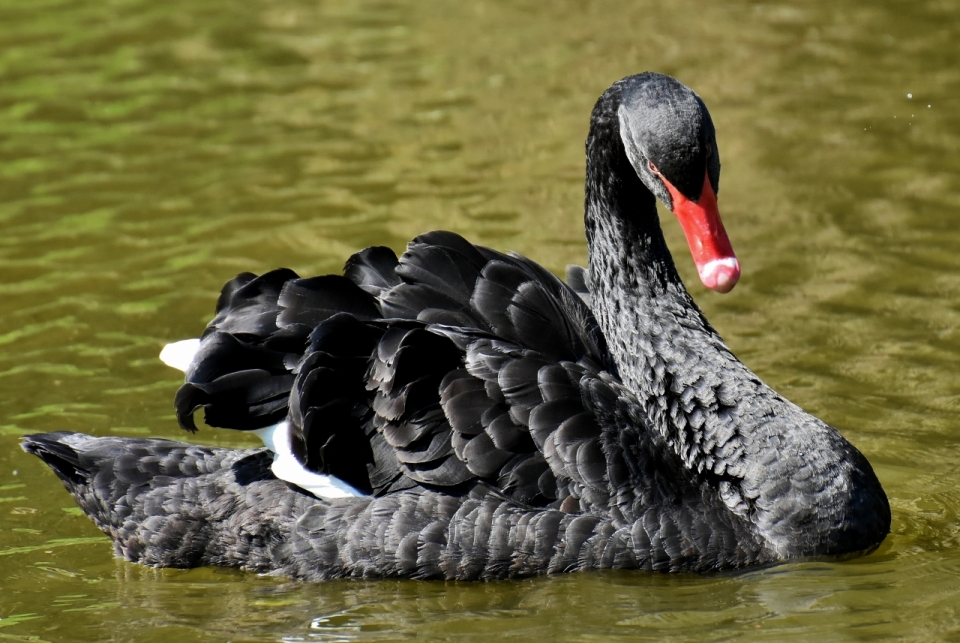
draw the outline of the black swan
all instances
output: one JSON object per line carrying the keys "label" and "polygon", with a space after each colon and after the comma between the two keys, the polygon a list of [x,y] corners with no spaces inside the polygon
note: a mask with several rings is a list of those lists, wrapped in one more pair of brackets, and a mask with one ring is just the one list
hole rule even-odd
{"label": "black swan", "polygon": [[775,393],[734,357],[685,290],[661,234],[656,197],[679,217],[704,284],[725,293],[739,278],[739,268],[716,209],[720,164],[711,117],[697,94],[669,76],[645,72],[614,83],[594,105],[587,147],[585,218],[590,268],[571,270],[566,284],[529,259],[473,245],[451,232],[430,232],[414,239],[399,260],[389,248],[371,247],[349,258],[343,274],[302,279],[290,270],[240,275],[225,286],[202,340],[168,346],[164,358],[188,373],[174,403],[181,426],[195,432],[193,413],[203,406],[208,425],[259,432],[268,448],[227,450],[156,439],[99,438],[64,432],[24,437],[23,448],[51,466],[84,511],[113,539],[117,556],[152,566],[220,565],[311,580],[345,577],[487,579],[604,568],[699,572],[872,551],[890,531],[889,503],[868,461],[837,431]]}

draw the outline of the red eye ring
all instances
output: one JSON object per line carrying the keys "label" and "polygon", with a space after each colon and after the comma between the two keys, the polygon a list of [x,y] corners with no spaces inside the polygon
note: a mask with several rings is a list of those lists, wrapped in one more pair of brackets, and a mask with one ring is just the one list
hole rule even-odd
{"label": "red eye ring", "polygon": [[657,176],[661,176],[659,171],[655,164],[651,161],[648,161],[648,167],[651,172],[655,175]]}

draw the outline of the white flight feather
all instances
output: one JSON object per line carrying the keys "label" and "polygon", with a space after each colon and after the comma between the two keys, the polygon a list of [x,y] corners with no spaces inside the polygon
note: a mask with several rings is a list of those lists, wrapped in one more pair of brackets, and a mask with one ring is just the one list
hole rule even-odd
{"label": "white flight feather", "polygon": [[301,488],[319,498],[328,499],[351,497],[361,497],[366,495],[334,476],[314,473],[304,468],[294,455],[290,445],[289,424],[285,421],[276,425],[253,431],[275,455],[271,469],[277,477]]}
{"label": "white flight feather", "polygon": [[165,345],[160,354],[160,360],[167,365],[181,371],[186,372],[192,363],[195,356],[200,346],[200,339],[196,338],[176,342]]}
{"label": "white flight feather", "polygon": [[[361,497],[365,495],[346,483],[333,476],[314,473],[304,468],[294,455],[290,445],[289,426],[286,421],[272,426],[253,431],[275,455],[271,469],[278,478],[295,485],[319,498],[326,499],[349,497]],[[185,372],[189,369],[200,346],[200,339],[189,339],[168,344],[161,350],[160,359],[167,365]]]}

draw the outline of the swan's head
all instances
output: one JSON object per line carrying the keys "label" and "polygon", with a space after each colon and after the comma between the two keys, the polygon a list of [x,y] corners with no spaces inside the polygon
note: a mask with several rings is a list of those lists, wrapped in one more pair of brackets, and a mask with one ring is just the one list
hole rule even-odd
{"label": "swan's head", "polygon": [[627,156],[642,182],[657,197],[676,215],[684,231],[701,280],[710,289],[723,293],[729,292],[739,279],[740,267],[720,218],[717,206],[717,194],[719,187],[720,161],[713,122],[704,103],[694,92],[671,77],[649,72],[622,80],[622,97],[618,113],[621,137]]}

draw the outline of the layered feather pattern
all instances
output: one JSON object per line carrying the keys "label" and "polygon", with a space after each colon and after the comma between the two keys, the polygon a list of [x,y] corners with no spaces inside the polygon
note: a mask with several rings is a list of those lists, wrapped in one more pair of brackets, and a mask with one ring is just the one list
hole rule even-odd
{"label": "layered feather pattern", "polygon": [[[464,492],[480,482],[495,485],[507,497],[527,505],[578,508],[586,489],[594,489],[586,503],[603,505],[610,495],[596,420],[581,396],[581,381],[588,376],[615,378],[601,366],[610,360],[589,308],[564,283],[532,262],[476,246],[449,232],[435,232],[416,238],[399,260],[386,248],[370,248],[349,259],[344,276],[301,279],[289,271],[275,271],[261,277],[242,275],[227,284],[177,401],[179,417],[187,428],[192,427],[191,412],[203,405],[208,423],[223,426],[234,416],[233,429],[259,428],[277,420],[277,413],[263,412],[263,407],[286,396],[295,454],[310,471],[337,476],[357,489],[377,496],[418,485]],[[305,338],[301,356],[295,353],[295,338]]]}

